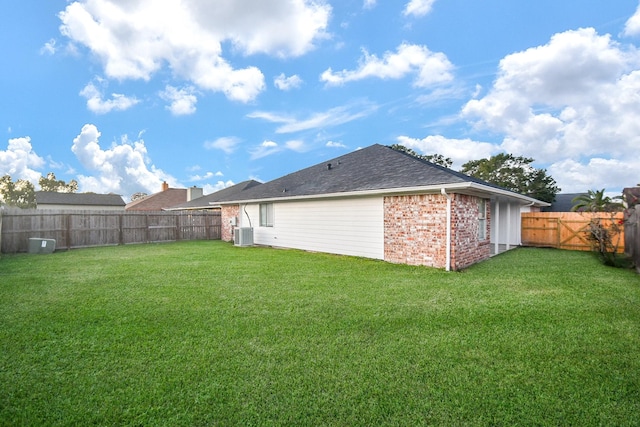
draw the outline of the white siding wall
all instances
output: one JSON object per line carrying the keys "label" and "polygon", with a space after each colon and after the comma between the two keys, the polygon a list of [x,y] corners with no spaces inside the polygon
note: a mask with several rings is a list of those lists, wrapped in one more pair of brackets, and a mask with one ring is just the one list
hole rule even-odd
{"label": "white siding wall", "polygon": [[379,259],[384,259],[384,217],[382,197],[309,201],[285,202],[274,202],[274,227],[259,227],[259,204],[240,205],[240,227],[250,227],[249,218],[254,231],[254,244],[283,247]]}
{"label": "white siding wall", "polygon": [[491,243],[506,244],[513,246],[517,246],[521,244],[521,222],[520,218],[521,206],[518,202],[498,199],[497,201],[492,201],[491,206]]}

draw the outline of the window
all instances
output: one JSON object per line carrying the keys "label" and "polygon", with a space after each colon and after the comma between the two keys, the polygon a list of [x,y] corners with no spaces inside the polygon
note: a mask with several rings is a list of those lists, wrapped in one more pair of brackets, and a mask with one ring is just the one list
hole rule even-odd
{"label": "window", "polygon": [[487,208],[486,199],[478,199],[478,240],[486,240],[487,236],[486,234],[487,227],[487,223],[486,218]]}
{"label": "window", "polygon": [[265,203],[259,205],[260,209],[260,227],[273,227],[273,203]]}

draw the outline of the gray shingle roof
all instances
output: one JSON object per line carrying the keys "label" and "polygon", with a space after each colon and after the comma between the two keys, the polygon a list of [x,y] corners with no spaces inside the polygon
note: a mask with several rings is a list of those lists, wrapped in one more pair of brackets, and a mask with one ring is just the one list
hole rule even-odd
{"label": "gray shingle roof", "polygon": [[188,189],[165,188],[164,190],[134,201],[127,204],[125,210],[142,211],[157,211],[174,206],[178,204],[183,203],[187,200]]}
{"label": "gray shingle roof", "polygon": [[298,171],[247,190],[239,194],[220,199],[219,202],[232,201],[257,200],[275,198],[318,195],[350,192],[432,186],[449,184],[474,183],[507,191],[494,185],[449,169],[414,157],[386,146],[376,144]]}
{"label": "gray shingle roof", "polygon": [[260,182],[253,180],[247,180],[213,193],[167,209],[168,210],[195,209],[210,209],[215,206],[218,201],[222,199],[232,197],[244,191],[261,184]]}
{"label": "gray shingle roof", "polygon": [[66,193],[39,191],[35,192],[36,203],[40,205],[44,204],[63,205],[92,206],[125,206],[125,202],[120,195],[114,194],[77,193]]}
{"label": "gray shingle roof", "polygon": [[542,209],[543,212],[570,212],[575,203],[574,204],[573,199],[579,196],[587,194],[588,193],[561,193],[555,195],[555,199],[553,203],[548,207]]}

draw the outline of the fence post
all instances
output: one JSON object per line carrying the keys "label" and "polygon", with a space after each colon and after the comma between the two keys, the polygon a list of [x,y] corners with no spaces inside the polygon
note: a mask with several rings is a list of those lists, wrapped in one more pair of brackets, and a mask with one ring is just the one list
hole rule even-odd
{"label": "fence post", "polygon": [[144,214],[145,218],[146,236],[146,242],[144,243],[148,243],[150,242],[150,238],[149,221],[149,216],[148,214]]}
{"label": "fence post", "polygon": [[640,203],[629,210],[629,215],[625,223],[625,253],[631,257],[635,263],[636,271],[640,274]]}
{"label": "fence post", "polygon": [[123,245],[124,244],[123,227],[123,214],[119,214],[121,215],[118,215],[118,222],[119,234],[118,238],[119,242],[119,245]]}
{"label": "fence post", "polygon": [[634,260],[636,267],[636,271],[640,274],[640,205],[636,205],[635,208],[634,222],[635,232],[634,241],[635,239],[634,246],[634,254],[635,252]]}
{"label": "fence post", "polygon": [[205,238],[208,240],[212,239],[211,238],[211,233],[210,228],[212,225],[212,216],[208,215],[208,211],[203,211],[205,228]]}
{"label": "fence post", "polygon": [[181,214],[177,214],[179,215],[175,215],[176,232],[175,237],[176,235],[176,241],[180,241],[181,240],[180,231],[181,218]]}
{"label": "fence post", "polygon": [[67,250],[70,250],[71,248],[71,215],[67,213],[65,224],[66,230]]}

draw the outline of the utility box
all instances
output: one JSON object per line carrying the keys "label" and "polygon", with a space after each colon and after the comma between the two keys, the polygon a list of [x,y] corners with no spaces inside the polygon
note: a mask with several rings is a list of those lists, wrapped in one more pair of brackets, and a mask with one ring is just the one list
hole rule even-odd
{"label": "utility box", "polygon": [[33,254],[49,254],[55,252],[56,240],[54,239],[32,238],[29,238],[29,242],[28,253]]}

